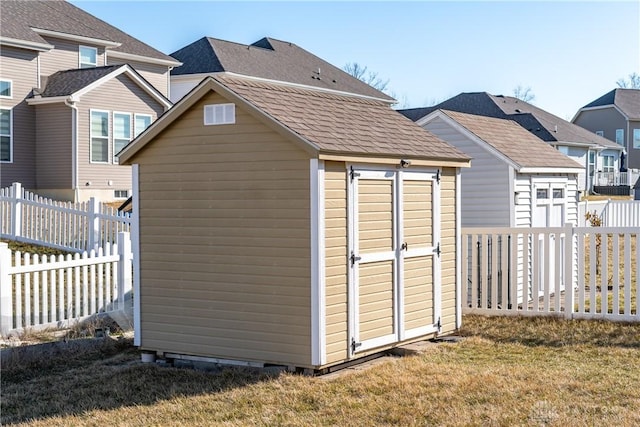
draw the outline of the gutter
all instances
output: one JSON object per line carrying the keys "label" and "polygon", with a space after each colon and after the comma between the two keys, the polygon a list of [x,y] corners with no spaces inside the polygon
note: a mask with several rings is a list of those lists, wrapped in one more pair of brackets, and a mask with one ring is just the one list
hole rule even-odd
{"label": "gutter", "polygon": [[79,113],[78,108],[76,105],[77,100],[73,99],[73,97],[70,97],[64,100],[65,105],[69,107],[73,110],[72,117],[72,184],[72,188],[74,192],[74,202],[78,202],[78,171],[77,158],[78,146],[77,142],[78,136],[78,115]]}

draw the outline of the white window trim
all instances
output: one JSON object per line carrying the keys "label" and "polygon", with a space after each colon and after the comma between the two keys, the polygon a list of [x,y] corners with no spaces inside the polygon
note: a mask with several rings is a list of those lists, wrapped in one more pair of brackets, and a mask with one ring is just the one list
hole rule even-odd
{"label": "white window trim", "polygon": [[[625,138],[624,133],[624,129],[616,129],[615,132],[615,142],[620,145],[625,145],[625,141],[624,140]],[[621,140],[622,141],[618,142],[618,134],[621,133]]]}
{"label": "white window trim", "polygon": [[144,129],[139,133],[136,133],[136,119],[139,117],[147,117],[151,120],[150,121],[149,127],[153,122],[153,116],[150,114],[140,114],[136,113],[135,115],[134,113],[133,126],[133,138],[135,138],[146,130],[148,127]]}
{"label": "white window trim", "polygon": [[132,123],[133,114],[129,112],[113,111],[111,119],[111,133],[112,137],[111,139],[112,153],[111,157],[113,164],[120,164],[116,156],[117,153],[115,143],[116,145],[116,139],[122,139],[120,138],[116,138],[115,131],[115,115],[125,115],[129,117],[129,126],[130,134],[129,132],[128,143],[133,139],[133,135],[135,131],[133,127],[136,123]]}
{"label": "white window trim", "polygon": [[[78,68],[83,68],[82,65],[83,64],[82,59],[81,50],[84,48],[91,49],[95,51],[96,61],[94,64],[85,63],[94,67],[98,67],[98,50],[96,47],[83,45],[79,45],[78,50]],[[90,67],[84,67],[87,68],[92,68]]]}
{"label": "white window trim", "polygon": [[596,133],[595,134],[599,136],[604,137],[604,131],[602,130],[598,130],[594,132]]}
{"label": "white window trim", "polygon": [[[93,161],[92,158],[92,137],[93,139],[91,121],[93,113],[106,113],[109,122],[107,126],[107,159],[111,158],[110,157],[110,152],[109,148],[111,145],[111,132],[112,120],[111,116],[110,111],[106,110],[94,109],[90,109],[89,112],[89,160],[90,164],[110,164],[110,161],[108,160],[104,162],[100,161]],[[104,138],[103,136],[99,138]]]}
{"label": "white window trim", "polygon": [[9,112],[9,160],[0,160],[0,163],[6,164],[13,163],[13,152],[14,154],[13,147],[13,112],[11,108],[0,108],[0,110],[10,111]]}
{"label": "white window trim", "polygon": [[0,99],[13,99],[13,81],[10,79],[0,78],[0,82],[7,82],[9,83],[10,91],[10,95],[6,96],[7,95],[0,95]]}
{"label": "white window trim", "polygon": [[[221,125],[236,124],[235,104],[231,103],[221,103],[219,104],[210,104],[204,106],[204,115],[203,122],[205,126],[217,125]],[[221,121],[215,121],[216,114],[216,110],[221,111],[223,116]]]}
{"label": "white window trim", "polygon": [[[602,159],[602,163],[601,161],[602,166],[601,168],[603,173],[610,173],[615,172],[615,156],[613,155],[602,155],[601,157]],[[609,157],[611,160],[611,164],[610,166],[605,163],[608,163],[604,160],[608,159]],[[605,168],[611,168],[611,170],[605,170]]]}
{"label": "white window trim", "polygon": [[[640,133],[640,129],[636,128],[634,128],[632,133],[633,137],[632,144],[631,148],[636,149],[640,149],[640,136],[637,138],[636,137],[636,133],[640,134]],[[639,141],[637,144],[636,145],[636,141]]]}

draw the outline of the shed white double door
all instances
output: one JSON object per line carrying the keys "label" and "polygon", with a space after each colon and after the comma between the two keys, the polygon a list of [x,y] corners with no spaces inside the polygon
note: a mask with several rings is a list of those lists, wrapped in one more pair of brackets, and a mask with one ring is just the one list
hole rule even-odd
{"label": "shed white double door", "polygon": [[411,338],[439,331],[441,306],[439,246],[440,232],[440,203],[439,172],[420,172],[397,170],[352,170],[349,189],[349,304],[350,350],[351,354]]}

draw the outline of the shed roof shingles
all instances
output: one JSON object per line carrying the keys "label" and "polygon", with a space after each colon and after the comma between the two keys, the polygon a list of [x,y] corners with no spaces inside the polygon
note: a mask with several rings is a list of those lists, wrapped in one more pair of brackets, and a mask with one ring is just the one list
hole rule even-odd
{"label": "shed roof shingles", "polygon": [[596,144],[603,147],[619,149],[618,145],[583,128],[565,120],[533,105],[513,97],[498,95],[492,95],[485,92],[473,92],[469,93],[462,93],[431,107],[417,108],[399,111],[404,115],[416,121],[438,109],[447,110],[482,116],[514,120],[522,127],[543,140],[549,142],[558,142],[575,143],[591,145]]}
{"label": "shed roof shingles", "polygon": [[380,156],[411,156],[417,158],[468,161],[469,157],[454,147],[431,134],[389,107],[386,103],[365,99],[361,97],[337,94],[279,84],[218,75],[214,79],[300,136],[318,147],[320,151],[329,154],[333,153],[362,154]]}
{"label": "shed roof shingles", "polygon": [[561,153],[543,141],[524,129],[514,121],[443,110],[445,114],[482,140],[522,167],[529,168],[582,168],[579,164]]}

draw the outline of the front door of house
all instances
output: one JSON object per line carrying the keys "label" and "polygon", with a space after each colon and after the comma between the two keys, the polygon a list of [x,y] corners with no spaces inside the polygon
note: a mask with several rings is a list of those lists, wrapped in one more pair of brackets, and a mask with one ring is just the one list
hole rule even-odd
{"label": "front door of house", "polygon": [[437,331],[440,313],[439,246],[439,172],[392,170],[353,169],[350,174],[349,199],[349,293],[350,345],[351,354]]}

